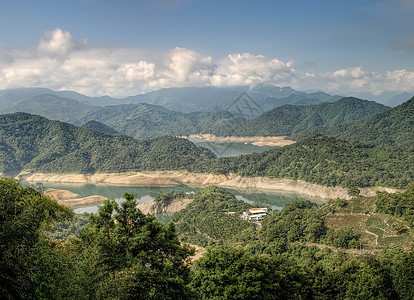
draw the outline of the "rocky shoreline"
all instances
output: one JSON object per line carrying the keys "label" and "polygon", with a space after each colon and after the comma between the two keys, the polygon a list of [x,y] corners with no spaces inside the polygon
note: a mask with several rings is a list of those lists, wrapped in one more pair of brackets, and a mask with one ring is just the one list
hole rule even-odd
{"label": "rocky shoreline", "polygon": [[99,195],[94,195],[86,197],[82,197],[78,194],[72,192],[68,190],[50,190],[52,191],[47,191],[43,193],[44,195],[52,198],[56,200],[59,204],[71,207],[86,205],[98,203],[102,203],[109,198]]}
{"label": "rocky shoreline", "polygon": [[[339,198],[346,199],[350,199],[347,189],[342,187],[330,187],[311,183],[299,180],[285,179],[276,179],[264,177],[243,177],[236,174],[217,175],[211,174],[192,173],[185,171],[154,171],[152,172],[105,173],[85,174],[63,174],[41,173],[20,173],[16,178],[30,182],[80,183],[123,185],[144,186],[157,186],[196,185],[215,185],[224,187],[245,189],[249,188],[279,191],[295,192],[299,194],[327,199],[334,199]],[[370,188],[360,188],[361,196],[375,196],[377,191],[396,192],[396,189],[376,187]]]}
{"label": "rocky shoreline", "polygon": [[222,136],[216,136],[213,134],[193,134],[186,136],[180,136],[180,138],[191,139],[197,138],[205,141],[209,141],[217,143],[242,143],[251,144],[257,146],[276,146],[281,147],[289,145],[296,143],[295,141],[291,140],[286,140],[287,136],[248,136],[244,137],[232,136],[220,137]]}

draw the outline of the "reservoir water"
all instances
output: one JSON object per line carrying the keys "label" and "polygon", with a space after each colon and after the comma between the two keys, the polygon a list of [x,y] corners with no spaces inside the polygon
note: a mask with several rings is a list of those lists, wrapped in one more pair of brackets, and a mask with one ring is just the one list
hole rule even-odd
{"label": "reservoir water", "polygon": [[[115,200],[119,203],[123,201],[124,192],[133,193],[138,204],[154,199],[158,194],[173,191],[183,191],[189,193],[195,193],[203,187],[197,186],[189,186],[183,185],[170,187],[132,186],[122,185],[122,186],[102,184],[49,183],[42,183],[47,188],[69,190],[78,194],[82,197],[97,195],[101,195]],[[291,192],[278,191],[254,189],[232,189],[228,189],[238,199],[252,204],[255,203],[259,206],[265,205],[279,210],[288,204],[298,200],[309,200],[316,203],[323,203],[327,201],[320,198],[306,196]],[[221,143],[206,141],[196,138],[190,140],[195,144],[209,149],[219,157],[233,156],[257,152],[257,153],[276,148],[272,146],[256,146],[251,144],[239,143]],[[99,203],[86,206],[80,207],[75,207],[74,211],[77,213],[90,212],[97,213]]]}
{"label": "reservoir water", "polygon": [[[154,199],[158,194],[173,191],[183,191],[189,193],[196,192],[202,188],[198,186],[188,186],[184,185],[171,187],[149,187],[127,186],[125,185],[121,186],[101,184],[86,184],[64,183],[42,183],[47,188],[69,190],[78,194],[82,197],[94,195],[101,195],[106,197],[115,199],[118,203],[124,201],[123,196],[125,192],[134,193],[138,204]],[[306,196],[291,192],[276,191],[253,189],[227,189],[239,199],[249,203],[257,203],[257,206],[266,205],[279,210],[288,204],[297,200],[309,200],[316,203],[321,203],[326,202],[324,199]],[[75,207],[74,211],[77,213],[90,212],[96,213],[99,204],[95,204],[81,207]]]}
{"label": "reservoir water", "polygon": [[247,143],[234,143],[236,142],[228,143],[220,143],[209,141],[205,141],[198,138],[192,138],[188,139],[198,146],[206,148],[212,151],[218,157],[226,157],[242,155],[242,154],[259,153],[269,150],[274,149],[279,147],[271,146],[258,146]]}

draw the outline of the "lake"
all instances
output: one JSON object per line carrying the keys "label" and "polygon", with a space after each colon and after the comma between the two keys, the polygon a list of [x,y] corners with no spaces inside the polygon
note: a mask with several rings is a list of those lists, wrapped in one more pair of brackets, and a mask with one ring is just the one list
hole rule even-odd
{"label": "lake", "polygon": [[225,157],[243,155],[241,154],[260,153],[269,150],[279,148],[275,146],[258,146],[247,143],[220,143],[209,141],[207,141],[197,138],[188,139],[198,146],[206,148],[212,151],[218,157]]}
{"label": "lake", "polygon": [[[152,187],[124,186],[101,184],[55,183],[42,183],[47,188],[70,190],[84,197],[95,195],[101,195],[106,197],[115,199],[119,203],[123,201],[123,196],[125,192],[134,193],[138,204],[154,199],[158,194],[173,191],[183,191],[189,193],[194,193],[202,188],[198,186],[188,186],[184,185],[171,187]],[[326,202],[326,200],[319,198],[306,196],[291,192],[263,190],[255,189],[226,189],[235,195],[237,199],[250,203],[257,203],[258,206],[267,205],[274,209],[279,210],[288,204],[297,200],[309,200],[313,202],[320,203]],[[97,204],[80,207],[75,207],[74,211],[77,213],[90,212],[97,212]]]}

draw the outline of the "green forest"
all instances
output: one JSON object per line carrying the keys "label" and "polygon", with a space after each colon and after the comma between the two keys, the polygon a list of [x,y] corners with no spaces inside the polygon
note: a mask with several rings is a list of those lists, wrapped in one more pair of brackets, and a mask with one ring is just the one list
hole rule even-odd
{"label": "green forest", "polygon": [[[392,207],[402,207],[407,198],[413,201],[412,186],[406,192],[397,194],[382,194],[369,200],[357,197],[351,200],[336,200],[320,207],[305,201],[292,203],[280,211],[275,211],[264,220],[262,228],[256,228],[246,221],[233,219],[224,213],[230,210],[238,213],[251,206],[236,199],[229,192],[213,186],[202,189],[196,195],[193,203],[174,217],[174,223],[164,224],[158,223],[153,216],[143,214],[137,209],[133,194],[125,193],[125,201],[120,204],[108,199],[99,209],[98,213],[74,218],[73,212],[30,187],[22,188],[14,178],[0,178],[0,239],[0,292],[3,299],[412,299],[414,295],[414,258],[412,249],[381,245],[374,252],[363,252],[366,243],[360,244],[361,234],[346,226],[336,229],[328,224],[328,217],[370,201],[375,207],[367,213],[377,216],[385,216],[404,222],[413,210],[405,210],[402,217],[393,210],[383,211],[384,196]],[[194,229],[211,240],[203,257],[193,261],[194,247],[181,241]],[[79,228],[66,235],[59,235],[69,225]],[[212,222],[213,213],[225,221]],[[228,223],[229,231],[223,232],[222,223]],[[190,242],[198,243],[196,237]]]}
{"label": "green forest", "polygon": [[271,178],[288,178],[296,180],[303,180],[308,182],[330,186],[356,187],[383,186],[399,188],[406,188],[414,177],[414,146],[406,147],[395,147],[377,146],[371,143],[350,142],[319,135],[285,147],[256,154],[243,155],[235,157],[220,158],[207,161],[201,161],[189,169],[194,172],[216,173],[220,174],[235,173],[244,176],[263,176]]}
{"label": "green forest", "polygon": [[235,173],[244,176],[263,176],[271,178],[289,178],[329,186],[362,187],[382,186],[398,188],[406,188],[414,176],[414,146],[383,146],[370,143],[351,142],[319,135],[305,139],[290,146],[267,151],[259,154],[242,155],[237,157],[218,158],[209,150],[196,146],[188,140],[168,136],[145,140],[136,140],[128,136],[108,134],[84,127],[78,127],[58,121],[51,121],[39,116],[21,113],[0,116],[0,172],[4,174],[18,174],[21,170],[28,171],[58,173],[81,173],[174,170],[186,170],[191,172],[220,174]]}
{"label": "green forest", "polygon": [[22,170],[57,173],[80,173],[115,172],[153,170],[179,170],[196,163],[196,161],[215,157],[213,153],[206,149],[197,147],[186,139],[179,139],[172,136],[159,137],[151,140],[137,140],[127,136],[107,134],[84,127],[79,127],[58,121],[52,121],[42,117],[23,113],[17,113],[9,115],[0,115],[0,172],[6,173],[11,172],[18,172]]}

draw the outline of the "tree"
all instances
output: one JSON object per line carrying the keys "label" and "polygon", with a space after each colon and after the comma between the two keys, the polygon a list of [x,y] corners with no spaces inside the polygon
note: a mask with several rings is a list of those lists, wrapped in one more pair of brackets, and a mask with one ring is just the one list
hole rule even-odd
{"label": "tree", "polygon": [[78,270],[67,254],[56,247],[42,235],[43,228],[55,221],[71,218],[72,214],[71,210],[59,205],[56,201],[42,195],[34,189],[21,187],[16,180],[9,178],[0,178],[0,293],[3,299],[62,298],[82,298]]}
{"label": "tree", "polygon": [[307,284],[306,277],[294,263],[285,259],[266,256],[250,255],[242,250],[228,249],[220,249],[210,251],[202,258],[198,262],[195,267],[195,271],[192,278],[191,285],[200,295],[202,299],[302,299],[307,297]]}
{"label": "tree", "polygon": [[96,267],[88,288],[91,294],[96,293],[97,298],[144,299],[191,299],[190,291],[186,286],[189,279],[189,255],[194,252],[188,246],[181,246],[175,234],[175,227],[171,222],[167,227],[157,222],[153,216],[145,215],[138,209],[132,194],[125,193],[126,200],[119,205],[113,200],[108,200],[100,207],[97,215],[92,214],[89,224],[81,235],[82,241],[82,249],[92,265]]}

